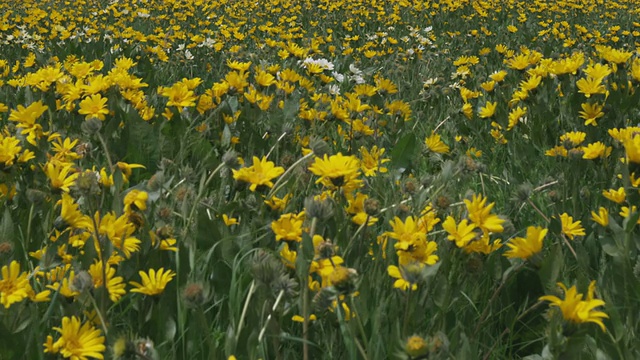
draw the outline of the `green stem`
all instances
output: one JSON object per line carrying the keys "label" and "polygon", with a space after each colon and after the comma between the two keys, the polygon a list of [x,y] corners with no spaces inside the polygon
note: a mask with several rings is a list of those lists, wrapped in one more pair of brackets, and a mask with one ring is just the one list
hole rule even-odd
{"label": "green stem", "polygon": [[110,156],[110,154],[108,150],[108,147],[104,139],[100,133],[96,133],[96,134],[104,150],[104,153],[108,163],[110,171],[113,172],[114,170],[114,165]]}
{"label": "green stem", "polygon": [[478,321],[475,329],[473,334],[479,334],[480,329],[486,320],[490,310],[491,304],[497,297],[501,291],[506,285],[513,275],[517,273],[521,269],[523,268],[526,263],[522,262],[513,269],[496,289],[489,300],[480,317]]}
{"label": "green stem", "polygon": [[354,298],[351,298],[350,305],[351,305],[351,309],[354,314],[359,331],[362,337],[363,341],[365,341],[366,348],[369,348],[369,342],[368,344],[366,333],[361,319],[358,313],[356,305],[353,299]]}
{"label": "green stem", "polygon": [[202,329],[205,333],[206,341],[209,348],[208,353],[212,353],[215,352],[215,346],[212,339],[211,332],[211,331],[208,325],[205,314],[201,306],[198,306],[198,314],[197,314],[200,319]]}
{"label": "green stem", "polygon": [[299,159],[286,170],[278,179],[272,188],[269,192],[266,197],[266,199],[270,199],[279,189],[280,188],[280,184],[284,181],[291,171],[301,163],[313,156],[314,156],[314,152],[311,152]]}
{"label": "green stem", "polygon": [[[36,204],[32,203],[30,208],[26,235],[24,252],[25,258],[25,264],[31,264],[28,260],[29,247],[30,245],[31,232],[33,216],[35,205]],[[33,268],[29,269],[33,271]]]}
{"label": "green stem", "polygon": [[256,285],[255,281],[254,279],[251,283],[240,318],[237,327],[236,337],[235,341],[237,345],[243,326],[244,319],[246,315],[250,301]]}
{"label": "green stem", "polygon": [[[309,358],[308,332],[309,328],[309,292],[308,275],[303,273],[303,298],[302,302],[303,324],[303,360],[308,360]],[[317,218],[314,217],[312,220],[309,235],[312,240],[315,233],[317,223]]]}
{"label": "green stem", "polygon": [[183,229],[182,238],[185,238],[194,216],[195,212],[200,201],[204,194],[206,188],[213,178],[215,174],[217,174],[224,165],[222,162],[208,177],[200,188],[196,198],[187,218]]}
{"label": "green stem", "polygon": [[[89,297],[98,317],[100,320],[102,329],[104,333],[105,337],[109,334],[108,333],[105,321],[101,310],[98,306],[94,298],[91,293],[86,292]],[[105,289],[106,291],[106,287],[105,285]]]}
{"label": "green stem", "polygon": [[266,320],[264,325],[261,330],[258,337],[258,342],[261,343],[269,323],[272,318],[273,314],[276,310],[279,304],[282,299],[284,294],[284,290],[280,290],[280,291],[272,308]]}
{"label": "green stem", "polygon": [[410,286],[408,290],[409,291],[406,298],[406,304],[402,330],[402,336],[405,337],[407,336],[407,330],[409,323],[409,319],[410,319],[409,315],[410,311],[411,301],[413,291]]}

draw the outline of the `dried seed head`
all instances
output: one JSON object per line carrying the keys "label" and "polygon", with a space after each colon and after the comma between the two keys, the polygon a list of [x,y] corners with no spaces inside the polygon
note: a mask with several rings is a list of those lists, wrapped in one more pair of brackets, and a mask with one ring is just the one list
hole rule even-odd
{"label": "dried seed head", "polygon": [[417,182],[414,178],[409,178],[404,182],[403,187],[403,191],[408,194],[411,195],[415,194],[415,193],[419,188],[419,186]]}
{"label": "dried seed head", "polygon": [[238,153],[233,150],[229,150],[224,154],[222,158],[222,162],[229,168],[236,168],[239,166]]}
{"label": "dried seed head", "polygon": [[186,186],[180,186],[177,190],[175,195],[177,201],[181,202],[191,197],[192,193],[192,191],[190,187]]}
{"label": "dried seed head", "polygon": [[410,207],[405,204],[400,204],[395,208],[395,212],[398,217],[402,219],[406,218],[409,214],[411,210]]}
{"label": "dried seed head", "polygon": [[172,214],[172,209],[166,206],[163,206],[158,209],[157,214],[158,218],[164,221],[168,221],[170,218]]}
{"label": "dried seed head", "polygon": [[81,194],[85,196],[99,195],[101,191],[97,173],[95,171],[87,170],[79,174],[73,187]]}
{"label": "dried seed head", "polygon": [[380,201],[374,198],[369,198],[365,200],[363,205],[365,213],[370,216],[374,216],[378,214],[380,210]]}
{"label": "dried seed head", "polygon": [[335,254],[335,248],[331,241],[331,240],[328,239],[325,241],[320,242],[316,248],[316,253],[317,251],[318,256],[316,260],[323,259],[327,259],[333,257]]}
{"label": "dried seed head", "polygon": [[552,202],[556,202],[560,201],[560,195],[557,190],[552,190],[547,193],[547,194],[549,198]]}
{"label": "dried seed head", "polygon": [[184,289],[182,293],[182,297],[185,303],[188,308],[196,308],[204,304],[205,298],[203,285],[196,283],[192,283],[187,285]]}
{"label": "dried seed head", "polygon": [[44,202],[46,198],[46,194],[43,192],[39,190],[33,189],[27,189],[26,194],[28,200],[35,205],[39,205],[43,203]]}
{"label": "dried seed head", "polygon": [[11,242],[3,241],[4,242],[0,242],[0,258],[10,255],[13,253],[13,245]]}
{"label": "dried seed head", "polygon": [[147,185],[149,191],[154,192],[160,190],[163,185],[164,179],[164,174],[162,171],[158,171],[148,180]]}
{"label": "dried seed head", "polygon": [[451,204],[451,199],[445,195],[441,195],[436,199],[435,206],[436,206],[438,210],[443,211],[447,210]]}
{"label": "dried seed head", "polygon": [[71,290],[81,293],[92,288],[93,288],[93,279],[90,274],[86,271],[81,271],[75,275],[70,285]]}

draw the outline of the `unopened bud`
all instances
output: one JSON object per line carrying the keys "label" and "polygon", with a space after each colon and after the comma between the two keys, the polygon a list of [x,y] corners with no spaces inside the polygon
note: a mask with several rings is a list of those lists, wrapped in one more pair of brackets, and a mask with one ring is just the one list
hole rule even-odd
{"label": "unopened bud", "polygon": [[81,130],[88,135],[92,135],[99,132],[101,129],[102,125],[102,121],[97,118],[94,117],[87,120],[83,122],[81,126]]}

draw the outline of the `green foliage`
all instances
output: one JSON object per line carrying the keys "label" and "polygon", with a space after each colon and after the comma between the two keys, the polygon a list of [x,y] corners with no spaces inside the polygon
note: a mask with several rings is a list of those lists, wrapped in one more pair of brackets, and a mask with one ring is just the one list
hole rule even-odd
{"label": "green foliage", "polygon": [[[6,15],[0,22],[0,294],[0,359],[42,359],[77,356],[131,359],[465,359],[640,359],[636,333],[640,332],[639,181],[640,60],[637,0],[565,2],[472,2],[342,1],[262,2],[89,0],[84,2],[8,2],[0,5]],[[76,320],[92,331],[98,346],[93,350],[65,325]]]}

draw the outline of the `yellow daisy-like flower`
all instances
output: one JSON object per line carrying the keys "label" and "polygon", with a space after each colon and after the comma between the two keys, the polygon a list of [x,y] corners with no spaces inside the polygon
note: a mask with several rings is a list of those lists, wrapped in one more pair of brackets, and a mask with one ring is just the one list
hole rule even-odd
{"label": "yellow daisy-like flower", "polygon": [[608,147],[604,144],[599,141],[594,143],[589,144],[581,148],[584,153],[583,155],[583,159],[587,159],[589,160],[601,158],[605,158],[609,156],[612,150],[612,147]]}
{"label": "yellow daisy-like flower", "polygon": [[491,232],[498,233],[504,231],[502,224],[506,221],[505,220],[496,215],[491,213],[492,208],[494,207],[495,203],[486,204],[487,198],[480,195],[473,195],[472,200],[465,199],[464,202],[469,213],[469,218],[473,224],[480,228],[484,232]]}
{"label": "yellow daisy-like flower", "polygon": [[291,198],[293,197],[292,193],[287,193],[286,195],[281,198],[274,196],[267,200],[264,200],[264,203],[270,207],[273,211],[283,211]]}
{"label": "yellow daisy-like flower", "polygon": [[360,166],[359,161],[355,156],[345,156],[340,153],[329,157],[326,153],[323,158],[316,157],[315,162],[308,168],[312,173],[321,177],[315,182],[318,183],[322,182],[325,185],[339,187],[345,184],[346,180],[358,175]]}
{"label": "yellow daisy-like flower", "polygon": [[171,270],[165,271],[164,268],[159,268],[157,272],[153,269],[148,270],[148,274],[143,271],[139,271],[139,274],[142,280],[142,284],[132,281],[129,283],[136,288],[129,291],[131,292],[136,292],[152,296],[157,295],[163,292],[167,284],[172,280],[176,273]]}
{"label": "yellow daisy-like flower", "polygon": [[62,163],[58,161],[48,161],[44,167],[44,171],[50,181],[52,189],[60,190],[66,192],[70,192],[70,187],[74,184],[76,180],[79,175],[79,173],[75,171],[74,164],[72,163]]}
{"label": "yellow daisy-like flower", "polygon": [[250,183],[250,190],[255,192],[258,186],[265,186],[270,188],[274,185],[271,180],[283,174],[285,169],[282,167],[275,166],[274,162],[268,161],[266,157],[260,159],[254,155],[252,166],[242,168],[238,170],[232,169],[234,180]]}
{"label": "yellow daisy-like flower", "polygon": [[516,237],[506,244],[511,249],[504,253],[504,256],[508,258],[519,258],[525,260],[538,253],[542,250],[543,241],[548,231],[548,229],[540,227],[529,226],[527,229],[527,233],[526,238]]}
{"label": "yellow daisy-like flower", "polygon": [[[292,321],[296,322],[300,322],[300,323],[304,322],[304,317],[303,317],[299,315],[296,315],[292,316]],[[308,318],[309,321],[313,321],[317,320],[317,316],[314,314],[310,314],[310,315]],[[234,358],[235,360],[235,357]]]}
{"label": "yellow daisy-like flower", "polygon": [[413,291],[417,290],[418,287],[416,283],[413,283],[405,277],[406,272],[402,270],[396,266],[390,265],[387,270],[389,275],[390,276],[395,279],[393,287],[405,291],[410,288]]}
{"label": "yellow daisy-like flower", "polygon": [[568,213],[563,213],[560,217],[561,222],[562,226],[562,233],[564,234],[572,240],[573,240],[575,236],[585,236],[585,229],[581,225],[581,221],[574,222],[572,217],[567,214]]}
{"label": "yellow daisy-like flower", "polygon": [[78,113],[85,116],[85,120],[88,120],[92,118],[96,118],[102,121],[106,119],[105,115],[109,114],[109,111],[106,106],[108,99],[102,97],[99,93],[87,97],[80,102]]}
{"label": "yellow daisy-like flower", "polygon": [[492,117],[495,113],[497,106],[497,102],[487,102],[484,107],[481,107],[479,111],[479,117],[482,118],[488,118]]}
{"label": "yellow daisy-like flower", "polygon": [[503,244],[501,239],[496,239],[491,242],[489,234],[485,234],[479,239],[477,239],[467,244],[463,249],[467,253],[479,253],[487,255],[501,248]]}
{"label": "yellow daisy-like flower", "polygon": [[391,160],[389,159],[381,158],[385,151],[384,147],[380,149],[376,146],[373,146],[369,152],[364,146],[360,148],[360,153],[362,158],[360,162],[360,166],[365,176],[369,177],[371,176],[375,176],[377,172],[386,173],[388,169],[381,165]]}
{"label": "yellow daisy-like flower", "polygon": [[129,177],[132,175],[132,169],[141,168],[145,168],[145,166],[140,164],[130,164],[123,162],[117,162],[116,165],[120,170],[122,174],[124,183],[128,182]]}
{"label": "yellow daisy-like flower", "polygon": [[104,343],[106,338],[101,335],[100,330],[92,326],[90,322],[82,324],[78,317],[63,317],[61,327],[52,328],[62,335],[57,341],[53,342],[53,336],[47,336],[47,341],[44,345],[44,352],[53,354],[58,353],[66,358],[70,358],[74,360],[85,360],[89,358],[104,359],[103,354],[106,349]]}
{"label": "yellow daisy-like flower", "polygon": [[29,293],[33,291],[28,281],[28,275],[26,272],[20,273],[20,266],[18,262],[14,260],[10,264],[9,266],[3,266],[1,270],[2,276],[0,280],[0,303],[7,309],[14,303],[20,302],[29,296]]}
{"label": "yellow daisy-like flower", "polygon": [[476,237],[476,233],[473,231],[476,227],[473,223],[469,224],[467,219],[463,219],[457,226],[455,220],[452,216],[448,216],[446,220],[442,223],[443,228],[448,234],[448,240],[455,241],[456,245],[461,248],[464,247],[472,240]]}
{"label": "yellow daisy-like flower", "polygon": [[621,204],[625,202],[626,198],[626,193],[624,187],[621,187],[616,190],[614,189],[604,190],[602,191],[602,195],[606,198],[618,204]]}
{"label": "yellow daisy-like flower", "polygon": [[586,133],[579,131],[574,131],[563,134],[559,137],[561,138],[559,138],[561,142],[567,143],[567,145],[576,146],[580,145],[586,138]]}
{"label": "yellow daisy-like flower", "polygon": [[237,218],[230,217],[226,214],[222,214],[223,222],[224,222],[226,226],[230,226],[239,224],[239,222]]}
{"label": "yellow daisy-like flower", "polygon": [[20,145],[20,140],[14,137],[5,137],[0,134],[0,163],[3,163],[6,168],[10,167],[18,157],[23,148]]}
{"label": "yellow daisy-like flower", "polygon": [[134,211],[144,211],[147,207],[148,193],[144,191],[133,189],[127,193],[124,199],[124,212],[128,214],[132,213]]}
{"label": "yellow daisy-like flower", "polygon": [[449,153],[449,146],[444,143],[441,139],[440,135],[435,133],[431,133],[433,134],[431,135],[425,139],[425,144],[429,150],[436,153],[445,154]]}
{"label": "yellow daisy-like flower", "polygon": [[597,213],[594,211],[591,212],[592,217],[591,218],[593,221],[606,228],[609,224],[609,213],[607,209],[603,207],[600,207]]}
{"label": "yellow daisy-like flower", "polygon": [[602,83],[603,79],[601,78],[594,78],[587,76],[586,78],[582,78],[575,82],[578,88],[578,92],[584,94],[587,99],[592,95],[597,94],[605,94],[607,91],[605,87]]}
{"label": "yellow daisy-like flower", "polygon": [[598,103],[583,103],[581,105],[582,111],[579,112],[580,118],[585,119],[585,125],[597,126],[597,119],[598,119],[604,116],[603,107],[605,106]]}
{"label": "yellow daisy-like flower", "polygon": [[394,231],[384,233],[399,242],[395,244],[396,249],[405,250],[413,243],[426,240],[426,233],[421,228],[413,216],[407,217],[404,222],[396,216],[390,223]]}
{"label": "yellow daisy-like flower", "polygon": [[590,322],[598,324],[602,330],[606,332],[606,329],[602,319],[609,317],[605,312],[595,310],[596,307],[605,305],[605,301],[598,299],[594,299],[595,285],[595,281],[592,281],[589,286],[586,299],[582,300],[584,294],[578,293],[575,285],[568,289],[563,283],[556,283],[564,292],[564,299],[551,295],[542,296],[538,300],[551,302],[550,306],[558,307],[561,311],[564,319],[573,323],[581,323]]}
{"label": "yellow daisy-like flower", "polygon": [[8,120],[18,122],[22,125],[26,126],[30,126],[34,125],[36,120],[49,108],[40,101],[31,103],[29,106],[25,107],[21,105],[18,105],[16,110],[12,110]]}
{"label": "yellow daisy-like flower", "polygon": [[189,107],[193,107],[197,104],[195,102],[197,98],[193,91],[189,87],[186,83],[179,82],[168,88],[161,87],[158,92],[161,95],[168,98],[167,107],[173,106],[179,108]]}
{"label": "yellow daisy-like flower", "polygon": [[276,236],[277,241],[283,240],[290,241],[295,241],[299,242],[302,241],[302,236],[304,217],[304,212],[297,214],[289,213],[281,215],[279,219],[271,223],[271,227]]}
{"label": "yellow daisy-like flower", "polygon": [[627,160],[629,162],[636,163],[640,163],[640,136],[636,135],[632,135],[628,134],[623,138],[622,142],[625,149]]}
{"label": "yellow daisy-like flower", "polygon": [[79,209],[79,204],[76,203],[72,197],[72,196],[67,193],[63,193],[61,200],[59,200],[58,204],[61,205],[61,212],[60,217],[64,222],[68,226],[75,229],[81,229],[90,230],[94,227],[91,218],[92,217],[83,214]]}
{"label": "yellow daisy-like flower", "polygon": [[439,260],[439,256],[434,253],[437,251],[437,243],[434,241],[429,241],[425,240],[416,241],[407,247],[400,247],[397,245],[404,245],[400,243],[396,243],[394,247],[397,249],[398,261],[400,265],[405,266],[413,263],[421,266],[426,265],[434,265]]}
{"label": "yellow daisy-like flower", "polygon": [[93,281],[93,285],[96,289],[104,286],[104,280],[106,280],[106,287],[111,301],[116,302],[124,295],[126,294],[124,279],[120,276],[116,276],[116,269],[108,264],[106,268],[103,272],[103,265],[102,261],[97,261],[91,265],[88,272],[91,276]]}

